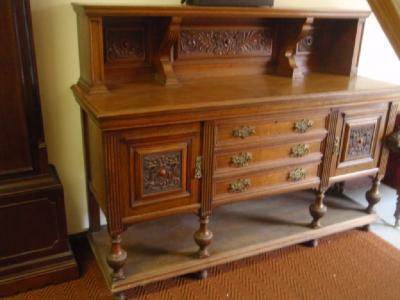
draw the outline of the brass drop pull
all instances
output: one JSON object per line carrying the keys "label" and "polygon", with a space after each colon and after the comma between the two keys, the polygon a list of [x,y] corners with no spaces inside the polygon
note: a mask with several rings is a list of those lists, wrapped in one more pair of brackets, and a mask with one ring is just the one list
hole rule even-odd
{"label": "brass drop pull", "polygon": [[310,145],[306,144],[298,144],[300,145],[293,146],[291,149],[290,156],[293,157],[302,157],[309,154],[310,152]]}
{"label": "brass drop pull", "polygon": [[250,188],[251,184],[251,180],[249,179],[239,179],[235,182],[230,184],[229,187],[229,192],[232,193],[241,193],[246,191]]}
{"label": "brass drop pull", "polygon": [[254,127],[250,126],[240,126],[242,127],[233,130],[232,134],[234,137],[238,137],[242,139],[244,139],[251,136],[256,134],[256,131]]}
{"label": "brass drop pull", "polygon": [[195,169],[195,179],[201,179],[202,177],[202,158],[203,157],[199,156],[196,158]]}
{"label": "brass drop pull", "polygon": [[231,164],[236,167],[243,167],[248,166],[248,165],[252,160],[252,155],[253,154],[245,152],[247,153],[240,153],[231,157]]}
{"label": "brass drop pull", "polygon": [[341,138],[337,137],[336,136],[333,148],[333,155],[337,155],[339,154],[340,144],[340,139]]}
{"label": "brass drop pull", "polygon": [[294,130],[297,132],[301,133],[305,133],[314,126],[314,121],[308,119],[305,119],[295,122],[294,126]]}
{"label": "brass drop pull", "polygon": [[296,182],[303,180],[306,178],[306,172],[305,170],[300,168],[293,171],[289,172],[288,179],[289,181]]}

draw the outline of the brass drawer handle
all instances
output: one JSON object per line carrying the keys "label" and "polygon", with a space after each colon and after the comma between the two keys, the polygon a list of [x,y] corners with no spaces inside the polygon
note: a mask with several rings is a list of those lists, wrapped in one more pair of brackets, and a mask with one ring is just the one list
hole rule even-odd
{"label": "brass drawer handle", "polygon": [[289,172],[288,179],[289,181],[296,182],[303,180],[306,178],[306,172],[305,170],[300,168],[293,171]]}
{"label": "brass drawer handle", "polygon": [[243,167],[248,166],[248,164],[252,161],[252,157],[253,158],[251,153],[242,153],[242,152],[238,154],[231,157],[231,164],[236,167]]}
{"label": "brass drawer handle", "polygon": [[250,126],[240,126],[242,127],[233,130],[232,134],[234,137],[238,137],[242,139],[249,137],[257,133],[254,127]]}
{"label": "brass drawer handle", "polygon": [[229,187],[229,192],[232,193],[241,193],[246,191],[250,188],[251,184],[251,180],[249,179],[239,179],[235,182],[230,184]]}
{"label": "brass drawer handle", "polygon": [[310,152],[310,145],[306,144],[298,144],[300,145],[293,146],[291,149],[290,156],[293,157],[302,157],[309,154]]}
{"label": "brass drawer handle", "polygon": [[314,121],[308,119],[305,119],[295,122],[294,126],[294,130],[297,132],[301,133],[305,133],[306,132],[313,127],[314,123]]}

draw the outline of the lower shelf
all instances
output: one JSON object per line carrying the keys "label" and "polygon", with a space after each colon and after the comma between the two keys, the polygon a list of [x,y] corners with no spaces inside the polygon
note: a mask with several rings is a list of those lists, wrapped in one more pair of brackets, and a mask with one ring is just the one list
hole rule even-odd
{"label": "lower shelf", "polygon": [[210,219],[210,229],[215,234],[210,248],[211,256],[205,259],[196,259],[195,255],[198,249],[193,240],[193,235],[198,227],[197,217],[193,215],[180,215],[132,226],[122,235],[122,245],[128,254],[128,260],[124,268],[126,279],[116,282],[112,282],[109,275],[111,271],[107,266],[106,257],[110,247],[110,242],[106,229],[89,234],[89,239],[99,265],[106,279],[107,284],[111,292],[115,293],[153,282],[203,270],[210,267],[266,252],[280,248],[324,237],[332,234],[367,225],[376,221],[376,215],[364,213],[364,208],[350,199],[331,196],[326,197],[325,202],[328,207],[328,214],[322,219],[323,227],[319,229],[311,229],[307,226],[311,220],[308,209],[309,205],[314,201],[315,194],[308,191],[282,195],[259,200],[224,206],[216,210],[214,214]]}

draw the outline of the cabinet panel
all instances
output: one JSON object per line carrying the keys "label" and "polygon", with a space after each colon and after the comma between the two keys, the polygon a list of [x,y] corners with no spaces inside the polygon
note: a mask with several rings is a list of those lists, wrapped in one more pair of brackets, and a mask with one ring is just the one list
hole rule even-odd
{"label": "cabinet panel", "polygon": [[332,172],[332,176],[338,176],[365,170],[372,169],[378,166],[380,151],[381,153],[382,141],[387,118],[388,108],[388,104],[381,104],[370,107],[364,107],[352,109],[342,110],[339,116],[336,132],[336,138],[333,155],[334,155]]}
{"label": "cabinet panel", "polygon": [[122,174],[121,179],[121,186],[125,191],[126,199],[124,207],[124,218],[140,217],[140,215],[153,214],[164,210],[177,209],[195,205],[199,206],[199,181],[196,177],[196,161],[200,154],[200,124],[190,124],[181,126],[169,126],[157,128],[136,129],[122,134],[121,143],[121,152],[122,156],[121,169]]}

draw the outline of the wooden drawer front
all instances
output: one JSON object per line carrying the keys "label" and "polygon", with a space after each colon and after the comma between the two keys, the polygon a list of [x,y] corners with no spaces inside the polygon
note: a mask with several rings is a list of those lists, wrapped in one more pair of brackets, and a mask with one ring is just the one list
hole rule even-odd
{"label": "wooden drawer front", "polygon": [[304,188],[307,186],[313,186],[319,183],[318,173],[319,163],[287,167],[273,170],[232,177],[214,181],[214,200],[215,204],[222,204],[225,202],[238,201],[274,193],[274,192],[279,190],[281,192],[288,191],[300,186]]}
{"label": "wooden drawer front", "polygon": [[320,160],[322,155],[321,152],[321,140],[315,140],[311,141],[305,141],[301,143],[296,143],[274,146],[263,146],[255,148],[246,148],[242,150],[217,153],[215,156],[215,176],[222,176],[226,174],[239,173],[247,172],[254,169],[265,168],[272,168],[277,166],[293,164],[300,161]]}
{"label": "wooden drawer front", "polygon": [[253,143],[257,143],[264,139],[274,138],[281,139],[291,137],[304,138],[304,134],[315,133],[325,131],[327,114],[324,114],[312,112],[306,114],[282,115],[274,117],[258,118],[223,121],[217,124],[216,133],[216,146],[219,147],[236,145]]}
{"label": "wooden drawer front", "polygon": [[196,177],[196,161],[200,153],[200,124],[195,123],[182,126],[169,126],[136,130],[125,133],[123,141],[124,146],[122,151],[124,157],[122,173],[127,175],[121,177],[124,182],[122,186],[127,188],[127,194],[129,201],[125,202],[124,222],[129,223],[142,219],[152,219],[151,215],[157,216],[166,212],[171,213],[171,210],[193,209],[199,206],[199,181]]}

